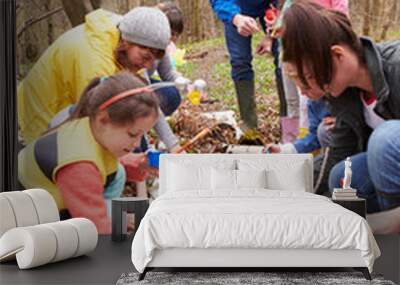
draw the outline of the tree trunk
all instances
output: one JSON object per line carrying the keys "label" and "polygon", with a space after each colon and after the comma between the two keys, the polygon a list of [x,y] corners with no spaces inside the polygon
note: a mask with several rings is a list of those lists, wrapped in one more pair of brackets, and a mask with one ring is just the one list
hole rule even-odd
{"label": "tree trunk", "polygon": [[93,9],[92,3],[88,0],[61,0],[62,4],[67,15],[73,27],[83,23],[85,18],[85,15],[92,11]]}
{"label": "tree trunk", "polygon": [[191,15],[188,14],[189,10],[188,8],[187,10],[187,0],[180,0],[179,2],[178,0],[178,5],[180,8],[183,14],[184,18],[184,31],[179,41],[182,43],[186,43],[189,42],[189,36],[191,32],[191,27],[189,19],[191,18]]}
{"label": "tree trunk", "polygon": [[118,6],[119,12],[120,14],[124,14],[128,12],[130,7],[130,5],[129,0],[121,0],[120,3],[119,8]]}
{"label": "tree trunk", "polygon": [[370,0],[366,0],[365,2],[364,13],[363,30],[363,35],[367,36],[370,35],[370,15],[371,9]]}
{"label": "tree trunk", "polygon": [[382,12],[382,9],[384,9],[384,0],[373,0],[372,2],[372,6],[370,9],[370,14],[369,14],[372,21],[372,24],[371,37],[377,40],[377,27],[381,26],[380,25],[381,16]]}
{"label": "tree trunk", "polygon": [[393,2],[391,6],[390,4],[390,9],[387,16],[386,17],[385,16],[386,20],[382,28],[381,34],[380,37],[380,41],[384,41],[386,39],[387,33],[391,25],[395,21],[397,8],[398,0],[393,0]]}
{"label": "tree trunk", "polygon": [[201,12],[199,2],[198,0],[194,0],[192,3],[192,6],[191,17],[193,20],[193,29],[194,41],[196,41],[200,40],[201,36],[200,34],[201,32],[200,28],[201,22]]}

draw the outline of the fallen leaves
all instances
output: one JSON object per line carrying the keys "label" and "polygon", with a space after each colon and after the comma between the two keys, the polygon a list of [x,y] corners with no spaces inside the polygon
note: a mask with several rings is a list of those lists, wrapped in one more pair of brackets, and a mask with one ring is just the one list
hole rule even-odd
{"label": "fallen leaves", "polygon": [[[194,143],[187,151],[193,153],[225,153],[228,145],[239,143],[236,137],[236,131],[234,127],[228,124],[207,117],[203,115],[205,112],[226,110],[226,107],[216,104],[211,104],[192,105],[186,99],[177,111],[173,115],[170,119],[170,124],[174,132],[181,140],[181,144],[186,143],[205,128],[210,128],[212,132]],[[266,144],[279,141],[280,137],[279,115],[272,99],[268,96],[258,96],[257,101],[258,109],[262,110],[258,112],[259,126],[259,135],[262,142]],[[245,139],[243,144],[250,144]]]}
{"label": "fallen leaves", "polygon": [[231,125],[217,121],[217,120],[203,116],[206,106],[194,106],[189,103],[185,102],[182,105],[170,119],[170,124],[175,133],[180,139],[182,145],[189,141],[197,134],[206,128],[211,128],[211,133],[193,143],[191,147],[186,151],[193,153],[216,153],[225,152],[228,145],[237,143],[236,136],[236,130]]}

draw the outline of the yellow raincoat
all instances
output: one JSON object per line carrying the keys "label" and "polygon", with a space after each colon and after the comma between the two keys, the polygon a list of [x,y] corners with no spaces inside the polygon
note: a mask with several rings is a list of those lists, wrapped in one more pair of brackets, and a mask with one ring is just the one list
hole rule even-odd
{"label": "yellow raincoat", "polygon": [[29,143],[40,136],[47,128],[50,121],[60,110],[71,104],[77,103],[85,87],[96,76],[108,76],[118,72],[121,68],[116,62],[114,56],[114,50],[118,43],[120,35],[116,25],[121,16],[99,9],[86,15],[85,23],[74,28],[65,33],[52,44],[43,54],[18,87],[18,120],[21,133],[25,143]]}

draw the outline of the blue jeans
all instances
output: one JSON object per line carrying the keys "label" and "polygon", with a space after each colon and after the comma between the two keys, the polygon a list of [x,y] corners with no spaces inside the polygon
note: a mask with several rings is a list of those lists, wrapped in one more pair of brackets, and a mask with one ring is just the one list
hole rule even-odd
{"label": "blue jeans", "polygon": [[[400,205],[400,120],[391,120],[384,123],[374,130],[369,139],[367,151],[351,157],[352,163],[352,181],[351,186],[356,189],[358,196],[367,199],[367,212],[370,213],[391,209]],[[332,192],[334,188],[340,187],[340,181],[344,174],[344,162],[342,161],[334,166],[330,172],[329,183],[329,187]]]}
{"label": "blue jeans", "polygon": [[[254,72],[252,68],[252,48],[251,46],[252,36],[245,37],[239,34],[236,27],[231,23],[225,23],[224,28],[225,38],[228,51],[230,55],[231,71],[231,76],[234,81],[247,80],[254,80]],[[274,58],[275,72],[276,77],[281,77],[281,73],[279,65],[279,41],[275,39],[272,45],[272,54]],[[265,31],[265,24],[264,20],[260,17],[260,23]]]}
{"label": "blue jeans", "polygon": [[[158,89],[158,90],[154,92],[156,93],[159,99],[161,109],[165,115],[166,116],[170,116],[179,106],[181,102],[181,96],[177,88],[175,87],[166,87],[164,88]],[[151,83],[157,83],[161,81],[157,80],[150,78]]]}
{"label": "blue jeans", "polygon": [[[250,81],[254,80],[254,72],[252,68],[252,45],[251,47],[252,36],[245,37],[239,34],[236,27],[231,23],[224,23],[224,31],[227,48],[230,55],[231,71],[231,76],[234,82],[243,80]],[[286,100],[284,96],[282,74],[279,62],[279,41],[275,38],[272,44],[271,51],[274,59],[275,71],[275,76],[281,108],[280,112],[281,116],[286,114]],[[265,22],[261,16],[259,20],[264,32],[266,27]]]}

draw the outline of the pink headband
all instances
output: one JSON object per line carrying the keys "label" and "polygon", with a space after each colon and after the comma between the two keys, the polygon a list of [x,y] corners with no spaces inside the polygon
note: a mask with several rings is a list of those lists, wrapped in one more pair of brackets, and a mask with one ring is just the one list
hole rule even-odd
{"label": "pink headband", "polygon": [[100,105],[99,109],[102,110],[106,109],[107,107],[115,102],[127,97],[135,95],[140,93],[147,92],[152,92],[152,89],[148,86],[144,87],[142,87],[128,90],[121,93],[117,95],[112,97]]}

